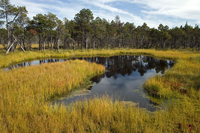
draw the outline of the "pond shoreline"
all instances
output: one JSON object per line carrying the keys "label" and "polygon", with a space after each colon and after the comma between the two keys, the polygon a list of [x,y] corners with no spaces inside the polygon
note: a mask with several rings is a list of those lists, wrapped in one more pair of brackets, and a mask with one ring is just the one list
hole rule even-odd
{"label": "pond shoreline", "polygon": [[[162,53],[167,51],[147,50],[128,49],[130,50],[107,50],[103,51],[97,50],[79,51],[71,52],[59,52],[61,53],[49,51],[43,52],[21,52],[13,53],[6,55],[1,55],[0,58],[0,68],[3,68],[23,62],[31,61],[33,60],[40,59],[57,58],[61,59],[62,58],[67,58],[92,57],[98,56],[99,57],[105,57],[121,55],[140,55],[149,56],[153,57],[157,59],[165,59],[174,60],[179,59],[175,57],[170,55],[169,56],[161,54]],[[177,52],[169,51],[168,52],[172,53],[176,53]]]}
{"label": "pond shoreline", "polygon": [[[155,107],[153,103],[146,98],[144,98],[148,96],[143,91],[139,92],[135,91],[144,83],[146,79],[159,74],[164,74],[165,70],[169,69],[174,65],[173,61],[165,60],[159,60],[152,57],[140,55],[141,56],[135,55],[117,55],[119,56],[101,57],[76,58],[66,59],[50,59],[34,60],[30,62],[25,62],[2,69],[5,71],[11,70],[15,70],[20,67],[27,67],[37,65],[60,62],[64,62],[72,60],[86,60],[87,62],[100,64],[105,66],[107,72],[100,76],[96,76],[90,79],[90,80],[93,85],[89,89],[88,95],[82,95],[71,97],[71,95],[66,96],[61,99],[63,100],[57,100],[56,103],[60,104],[62,103],[67,105],[78,100],[80,101],[88,99],[93,97],[107,95],[113,98],[113,100],[126,101],[138,103],[138,107],[145,108],[151,111],[155,111],[157,107]],[[71,94],[76,93],[75,91]],[[55,104],[55,102],[52,103]]]}
{"label": "pond shoreline", "polygon": [[[13,75],[8,79],[13,80],[7,89],[5,89],[5,84],[1,84],[0,95],[5,101],[1,103],[0,113],[1,111],[0,122],[2,125],[1,131],[4,132],[12,131],[19,132],[41,132],[39,131],[48,132],[72,132],[76,131],[83,132],[91,131],[96,132],[101,131],[114,132],[112,131],[127,132],[187,132],[191,131],[196,132],[200,132],[200,126],[199,122],[200,116],[199,110],[200,101],[197,99],[200,99],[200,78],[200,54],[184,51],[185,52],[171,51],[140,50],[133,50],[131,51],[139,54],[143,52],[161,58],[176,59],[176,63],[172,68],[168,70],[164,76],[154,77],[148,80],[146,86],[151,93],[157,91],[159,95],[155,98],[160,99],[171,99],[170,104],[166,106],[166,109],[161,111],[157,111],[152,114],[146,111],[136,107],[128,107],[117,102],[119,101],[113,102],[107,97],[99,99],[95,99],[82,103],[76,103],[69,112],[63,105],[57,111],[56,107],[49,110],[49,106],[42,102],[36,101],[31,101],[31,98],[37,98],[39,95],[35,97],[28,97],[24,100],[13,97],[13,94],[19,95],[20,90],[12,88],[16,80],[22,81],[25,86],[25,79],[21,78],[12,78]],[[11,63],[19,61],[37,54],[37,53],[32,52],[27,55],[24,53],[18,53],[6,56],[3,60],[2,57],[0,66],[5,66]],[[177,90],[181,87],[187,88],[187,94],[182,94]],[[1,81],[3,81],[6,76],[4,72],[1,72]],[[16,103],[6,102],[8,99],[15,100]],[[24,97],[30,93],[21,93]],[[152,95],[151,100],[156,100]],[[24,101],[17,105],[20,100]],[[60,80],[56,80],[56,82],[63,82]],[[27,57],[20,58],[20,57],[25,55]],[[39,72],[43,75],[43,70]],[[123,52],[130,53],[128,50]],[[8,93],[9,90],[13,90],[12,91]],[[20,110],[16,108],[21,107]],[[42,56],[42,54],[36,57]],[[31,92],[34,94],[35,91]],[[33,74],[30,78],[34,76]],[[156,88],[158,89],[151,89]]]}

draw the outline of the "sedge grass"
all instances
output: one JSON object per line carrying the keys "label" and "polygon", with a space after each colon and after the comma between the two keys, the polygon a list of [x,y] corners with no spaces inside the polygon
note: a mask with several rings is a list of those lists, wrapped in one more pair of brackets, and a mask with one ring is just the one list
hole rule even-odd
{"label": "sedge grass", "polygon": [[191,57],[196,58],[194,57],[199,57],[199,54],[194,52],[193,53],[188,51],[181,52],[179,51],[160,51],[152,49],[151,50],[139,49],[126,49],[106,50],[94,50],[88,49],[90,50],[75,50],[77,51],[68,50],[62,51],[61,49],[61,52],[50,51],[46,50],[45,52],[38,51],[34,51],[26,52],[17,51],[14,53],[9,53],[8,55],[0,54],[0,67],[4,67],[9,66],[16,63],[28,60],[38,59],[47,58],[64,58],[75,57],[82,56],[80,57],[99,56],[110,56],[124,54],[140,54],[153,56],[157,58],[163,58],[175,60],[180,59],[188,59]]}
{"label": "sedge grass", "polygon": [[6,126],[6,130],[2,130],[7,132],[24,131],[20,128],[27,128],[26,126],[31,126],[30,119],[34,119],[38,117],[40,113],[44,113],[47,109],[46,102],[51,99],[65,94],[75,88],[80,86],[86,82],[87,78],[103,72],[105,71],[105,67],[101,65],[98,65],[94,63],[89,63],[85,61],[76,60],[74,61],[68,61],[61,63],[57,63],[45,64],[38,66],[33,66],[24,68],[20,68],[12,71],[0,73],[0,94],[1,100],[0,104],[1,108],[0,107],[1,117],[1,125]]}
{"label": "sedge grass", "polygon": [[[93,99],[83,103],[79,102],[73,105],[69,110],[64,106],[51,108],[48,104],[48,100],[60,96],[69,92],[70,90],[83,84],[87,77],[106,71],[103,66],[92,63],[88,63],[85,61],[70,61],[63,63],[47,64],[43,64],[39,66],[34,66],[22,68],[7,72],[0,72],[0,96],[1,100],[0,105],[0,123],[1,125],[0,132],[152,132],[200,132],[200,93],[199,89],[200,73],[200,56],[198,53],[187,51],[168,51],[146,50],[123,50],[104,50],[71,51],[59,52],[61,53],[46,51],[45,53],[39,52],[12,53],[6,56],[2,55],[0,57],[1,62],[0,67],[11,65],[10,64],[25,60],[40,58],[83,56],[87,56],[127,54],[144,54],[153,56],[159,58],[164,58],[177,60],[175,66],[167,71],[164,76],[159,76],[148,79],[144,84],[144,87],[152,94],[157,94],[159,99],[165,98],[169,98],[169,102],[165,109],[150,113],[146,110],[135,107],[127,106],[117,101],[113,102],[110,98],[106,97]],[[183,94],[180,92],[181,88],[187,91]]]}

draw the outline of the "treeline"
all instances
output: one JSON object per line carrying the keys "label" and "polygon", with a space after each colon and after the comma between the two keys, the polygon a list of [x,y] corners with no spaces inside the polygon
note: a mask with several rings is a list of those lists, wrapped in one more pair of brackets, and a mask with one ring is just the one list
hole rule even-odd
{"label": "treeline", "polygon": [[[3,45],[7,52],[15,50],[18,44],[22,50],[31,50],[32,44],[39,44],[39,50],[52,49],[56,49],[59,51],[60,48],[67,49],[74,49],[78,48],[83,49],[83,48],[87,49],[91,48],[96,49],[96,48],[100,49],[105,48],[109,49],[116,48],[127,48],[125,47],[134,48],[152,48],[161,49],[165,50],[167,48],[174,49],[185,48],[183,49],[190,48],[195,49],[200,51],[200,29],[197,24],[194,28],[186,23],[185,26],[176,27],[171,29],[166,25],[160,24],[157,29],[155,28],[151,28],[145,23],[141,26],[135,26],[134,23],[125,22],[121,22],[119,16],[115,16],[115,20],[110,21],[98,17],[96,18],[93,17],[93,13],[88,9],[82,9],[79,13],[75,14],[74,20],[69,20],[66,18],[62,21],[58,19],[56,15],[52,13],[44,14],[39,13],[30,20],[27,16],[28,12],[25,7],[16,7],[9,2],[9,0],[1,0],[0,7],[0,19],[6,21],[0,21],[0,24],[5,24],[7,29],[0,29],[0,44],[4,44]],[[11,20],[8,18],[14,18]]]}

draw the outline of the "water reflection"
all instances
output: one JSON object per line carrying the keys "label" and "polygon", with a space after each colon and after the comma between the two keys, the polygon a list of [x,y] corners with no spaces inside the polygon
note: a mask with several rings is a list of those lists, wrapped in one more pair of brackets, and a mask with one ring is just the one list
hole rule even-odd
{"label": "water reflection", "polygon": [[131,73],[136,71],[140,73],[140,76],[144,76],[145,72],[146,74],[148,70],[155,69],[157,73],[162,72],[160,73],[164,74],[165,70],[173,66],[174,62],[172,61],[162,60],[154,59],[153,57],[141,56],[116,56],[107,58],[101,57],[83,58],[81,58],[90,62],[95,62],[99,64],[103,64],[106,68],[109,71],[106,73],[106,77],[109,78],[112,76],[114,76],[113,78],[117,79],[117,75],[120,74],[123,76],[128,75],[129,75],[133,74]]}
{"label": "water reflection", "polygon": [[[131,101],[137,103],[139,103],[139,107],[146,108],[149,110],[155,110],[154,104],[148,99],[143,96],[147,93],[143,91],[141,92],[133,91],[142,86],[145,80],[153,76],[153,75],[164,74],[166,70],[174,65],[174,61],[164,60],[159,60],[152,57],[142,56],[137,56],[119,55],[121,56],[105,57],[101,57],[79,58],[72,58],[77,59],[85,60],[89,62],[95,62],[104,65],[106,68],[106,73],[98,76],[96,76],[91,79],[93,86],[89,87],[86,91],[84,89],[82,93],[80,89],[79,90],[75,90],[69,95],[60,99],[55,100],[52,104],[59,104],[63,103],[67,105],[74,102],[78,100],[83,100],[97,96],[102,96],[106,94],[114,99],[117,99],[121,101]],[[9,70],[15,68],[26,66],[35,65],[39,65],[43,63],[49,63],[66,61],[70,59],[45,59],[41,60],[37,60],[18,64],[5,69],[5,70]]]}
{"label": "water reflection", "polygon": [[174,61],[161,60],[155,59],[151,57],[141,56],[116,56],[112,57],[106,58],[102,57],[84,58],[81,59],[86,60],[90,62],[95,62],[101,64],[102,64],[106,67],[107,71],[106,73],[98,76],[93,77],[91,80],[93,82],[93,86],[92,86],[87,90],[92,90],[86,94],[88,95],[81,95],[77,96],[75,95],[72,97],[67,96],[61,100],[57,100],[52,103],[55,104],[55,103],[59,104],[63,103],[67,105],[76,101],[83,100],[97,96],[102,97],[103,95],[107,95],[115,99],[122,101],[131,101],[137,103],[139,103],[139,107],[146,108],[149,110],[154,111],[155,109],[154,103],[153,103],[148,99],[144,97],[147,94],[143,91],[141,92],[133,91],[141,87],[145,80],[153,76],[153,75],[164,74],[166,70],[174,65]]}
{"label": "water reflection", "polygon": [[112,76],[114,76],[114,78],[117,78],[117,74],[121,74],[121,75],[125,76],[126,74],[131,75],[131,73],[136,71],[140,73],[141,77],[142,76],[147,72],[147,70],[155,69],[157,73],[162,72],[160,73],[164,74],[165,70],[174,65],[174,63],[173,61],[163,60],[154,59],[153,57],[143,56],[132,56],[122,55],[124,56],[119,55],[121,56],[105,57],[96,57],[82,58],[62,59],[47,59],[37,60],[26,62],[21,63],[5,68],[2,69],[5,70],[11,70],[14,68],[29,66],[35,65],[39,65],[45,63],[52,63],[65,61],[70,60],[80,59],[81,60],[85,60],[89,62],[96,62],[96,63],[104,65],[109,72],[105,73],[108,78]]}
{"label": "water reflection", "polygon": [[29,61],[21,63],[20,63],[13,65],[10,66],[6,68],[3,68],[3,71],[9,70],[13,70],[11,69],[22,67],[36,65],[40,65],[44,63],[52,63],[66,61],[69,59],[42,59],[40,60]]}

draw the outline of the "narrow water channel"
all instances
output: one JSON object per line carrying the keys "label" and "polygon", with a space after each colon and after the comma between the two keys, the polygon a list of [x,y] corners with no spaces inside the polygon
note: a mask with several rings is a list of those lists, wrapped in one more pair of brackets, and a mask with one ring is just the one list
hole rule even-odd
{"label": "narrow water channel", "polygon": [[[52,100],[52,104],[63,104],[68,105],[73,102],[86,100],[90,98],[96,97],[100,97],[104,95],[107,95],[111,97],[115,100],[116,99],[122,101],[130,101],[128,102],[138,103],[138,106],[152,111],[156,109],[154,105],[149,99],[145,98],[146,94],[144,91],[135,91],[138,90],[142,90],[142,85],[146,79],[159,74],[161,75],[165,73],[165,71],[174,65],[174,61],[156,59],[152,57],[144,56],[137,56],[119,55],[121,56],[105,57],[101,57],[79,58],[78,59],[89,61],[87,62],[95,62],[104,65],[106,69],[106,73],[92,78],[91,80],[94,85],[84,90],[80,89],[76,89],[71,93],[60,99],[57,99],[53,101]],[[36,60],[22,63],[8,67],[3,69],[4,71],[9,70],[15,68],[33,65],[39,65],[43,63],[60,62],[65,61],[71,59],[45,59],[41,60]],[[73,58],[73,59],[77,59],[77,58]]]}

